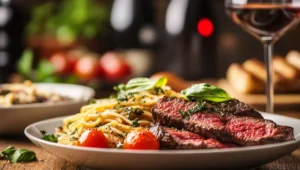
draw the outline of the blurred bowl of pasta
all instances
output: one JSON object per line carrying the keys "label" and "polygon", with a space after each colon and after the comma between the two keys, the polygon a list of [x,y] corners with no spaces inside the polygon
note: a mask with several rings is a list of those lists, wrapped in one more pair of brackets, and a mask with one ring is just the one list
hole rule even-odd
{"label": "blurred bowl of pasta", "polygon": [[71,115],[80,112],[80,108],[88,103],[95,96],[95,92],[92,88],[80,85],[71,84],[53,83],[33,83],[23,82],[25,83],[11,84],[1,84],[0,87],[0,135],[14,135],[23,134],[24,128],[30,124],[34,122],[42,120],[56,117],[61,116]]}

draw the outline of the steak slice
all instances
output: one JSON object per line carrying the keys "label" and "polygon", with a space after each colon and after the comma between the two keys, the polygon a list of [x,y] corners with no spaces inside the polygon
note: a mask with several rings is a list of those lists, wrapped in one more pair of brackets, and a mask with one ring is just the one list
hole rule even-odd
{"label": "steak slice", "polygon": [[237,145],[231,144],[224,144],[219,141],[216,140],[211,138],[210,139],[206,139],[203,137],[194,133],[182,130],[173,129],[166,127],[161,126],[157,124],[151,127],[150,130],[158,139],[159,140],[161,149],[219,149],[224,148],[237,147]]}
{"label": "steak slice", "polygon": [[[196,102],[193,102],[178,98],[165,97],[159,100],[156,107],[152,108],[153,118],[156,123],[170,127],[174,127],[180,129],[184,129],[208,138],[213,138],[226,143],[234,143],[243,146],[249,146],[273,143],[294,140],[293,128],[291,127],[278,125],[270,120],[266,120],[262,118],[252,117],[237,113],[224,113],[208,111],[200,111],[187,116],[185,115],[196,106]],[[231,110],[237,110],[236,108]]]}

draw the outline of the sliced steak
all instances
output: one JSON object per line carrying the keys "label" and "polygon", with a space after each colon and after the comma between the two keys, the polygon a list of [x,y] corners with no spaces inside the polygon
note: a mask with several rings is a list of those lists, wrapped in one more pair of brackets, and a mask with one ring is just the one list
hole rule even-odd
{"label": "sliced steak", "polygon": [[219,141],[216,140],[211,138],[210,139],[206,139],[203,137],[194,133],[189,132],[187,131],[174,129],[166,127],[161,126],[156,124],[151,127],[150,130],[158,139],[160,143],[161,149],[217,149],[233,147],[237,147],[237,145],[231,144],[224,144]]}
{"label": "sliced steak", "polygon": [[[158,101],[157,106],[152,109],[153,117],[154,121],[159,124],[180,129],[184,129],[208,138],[213,138],[226,143],[234,143],[243,146],[250,146],[294,140],[293,128],[279,125],[270,120],[266,120],[262,118],[252,117],[237,113],[224,113],[209,111],[200,111],[186,116],[189,112],[189,110],[193,110],[197,103],[177,98],[164,97]],[[236,111],[239,109],[231,109]]]}
{"label": "sliced steak", "polygon": [[256,111],[248,105],[238,100],[234,99],[227,102],[215,103],[211,105],[213,105],[219,109],[220,113],[227,115],[245,116],[247,116],[257,118],[263,118],[263,117],[260,113]]}

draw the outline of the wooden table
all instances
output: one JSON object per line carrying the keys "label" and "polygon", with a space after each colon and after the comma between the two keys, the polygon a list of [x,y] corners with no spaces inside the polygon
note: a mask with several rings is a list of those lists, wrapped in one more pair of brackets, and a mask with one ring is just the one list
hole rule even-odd
{"label": "wooden table", "polygon": [[[4,149],[8,146],[14,146],[17,148],[23,148],[27,149],[32,150],[37,154],[38,161],[27,163],[10,163],[4,160],[0,160],[0,170],[84,170],[81,167],[69,162],[63,160],[57,157],[50,154],[41,148],[37,147],[33,144],[27,139],[23,136],[21,137],[0,137],[0,150]],[[300,148],[289,155],[287,155],[278,160],[262,166],[263,167],[256,168],[256,170],[300,170]],[[291,112],[284,112],[281,114],[285,115],[298,118],[300,119],[300,111],[293,111],[295,112],[289,111]]]}

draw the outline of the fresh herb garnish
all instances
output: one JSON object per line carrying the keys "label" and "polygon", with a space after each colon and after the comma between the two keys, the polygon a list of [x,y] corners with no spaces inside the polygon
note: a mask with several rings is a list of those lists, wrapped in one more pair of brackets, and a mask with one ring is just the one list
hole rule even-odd
{"label": "fresh herb garnish", "polygon": [[57,143],[58,141],[58,140],[53,134],[51,135],[44,135],[41,139],[52,142]]}
{"label": "fresh herb garnish", "polygon": [[130,118],[132,113],[133,114],[134,114],[138,116],[142,115],[144,112],[144,111],[138,108],[135,108],[129,107],[124,110],[127,112],[127,118]]}
{"label": "fresh herb garnish", "polygon": [[138,127],[139,125],[139,121],[138,123],[139,119],[140,118],[137,118],[133,120],[132,123],[133,128],[134,127]]}
{"label": "fresh herb garnish", "polygon": [[57,136],[56,138],[53,134],[47,135],[47,132],[43,130],[40,131],[43,136],[42,135],[41,139],[52,142],[57,143],[58,141]]}
{"label": "fresh herb garnish", "polygon": [[138,116],[142,115],[144,112],[144,111],[138,108],[134,109],[133,108],[133,113]]}
{"label": "fresh herb garnish", "polygon": [[5,149],[5,150],[1,152],[0,157],[2,159],[6,159],[10,161],[11,162],[28,162],[37,160],[36,155],[34,152],[26,149],[21,149],[19,148],[17,149],[11,146],[10,146]]}
{"label": "fresh herb garnish", "polygon": [[114,86],[114,90],[118,92],[119,93],[126,93],[124,94],[136,93],[142,91],[148,90],[156,88],[160,88],[166,85],[167,83],[167,79],[166,77],[162,77],[156,81],[152,80],[148,78],[142,77],[138,77],[140,78],[135,78],[130,80],[127,84],[121,84],[115,87]]}
{"label": "fresh herb garnish", "polygon": [[159,93],[163,94],[164,94],[164,93],[163,89],[159,87],[155,87],[154,90],[153,94],[154,93],[156,95],[161,94]]}
{"label": "fresh herb garnish", "polygon": [[178,112],[182,115],[183,118],[188,119],[189,117],[190,116],[197,113],[201,112],[205,112],[209,113],[211,112],[218,113],[220,112],[221,116],[225,115],[221,112],[219,110],[217,107],[212,104],[210,105],[205,102],[199,101],[201,102],[197,102],[194,107],[189,109],[186,111],[179,110]]}
{"label": "fresh herb garnish", "polygon": [[183,111],[181,110],[177,111],[182,115],[183,118],[187,119],[189,117],[188,112]]}
{"label": "fresh herb garnish", "polygon": [[181,93],[187,97],[190,100],[203,101],[201,100],[207,101],[216,102],[222,102],[227,101],[233,99],[226,91],[222,89],[209,84],[203,83],[201,84],[196,84],[182,91]]}
{"label": "fresh herb garnish", "polygon": [[117,98],[118,102],[127,101],[128,101],[128,99],[126,95],[122,94],[118,95]]}

